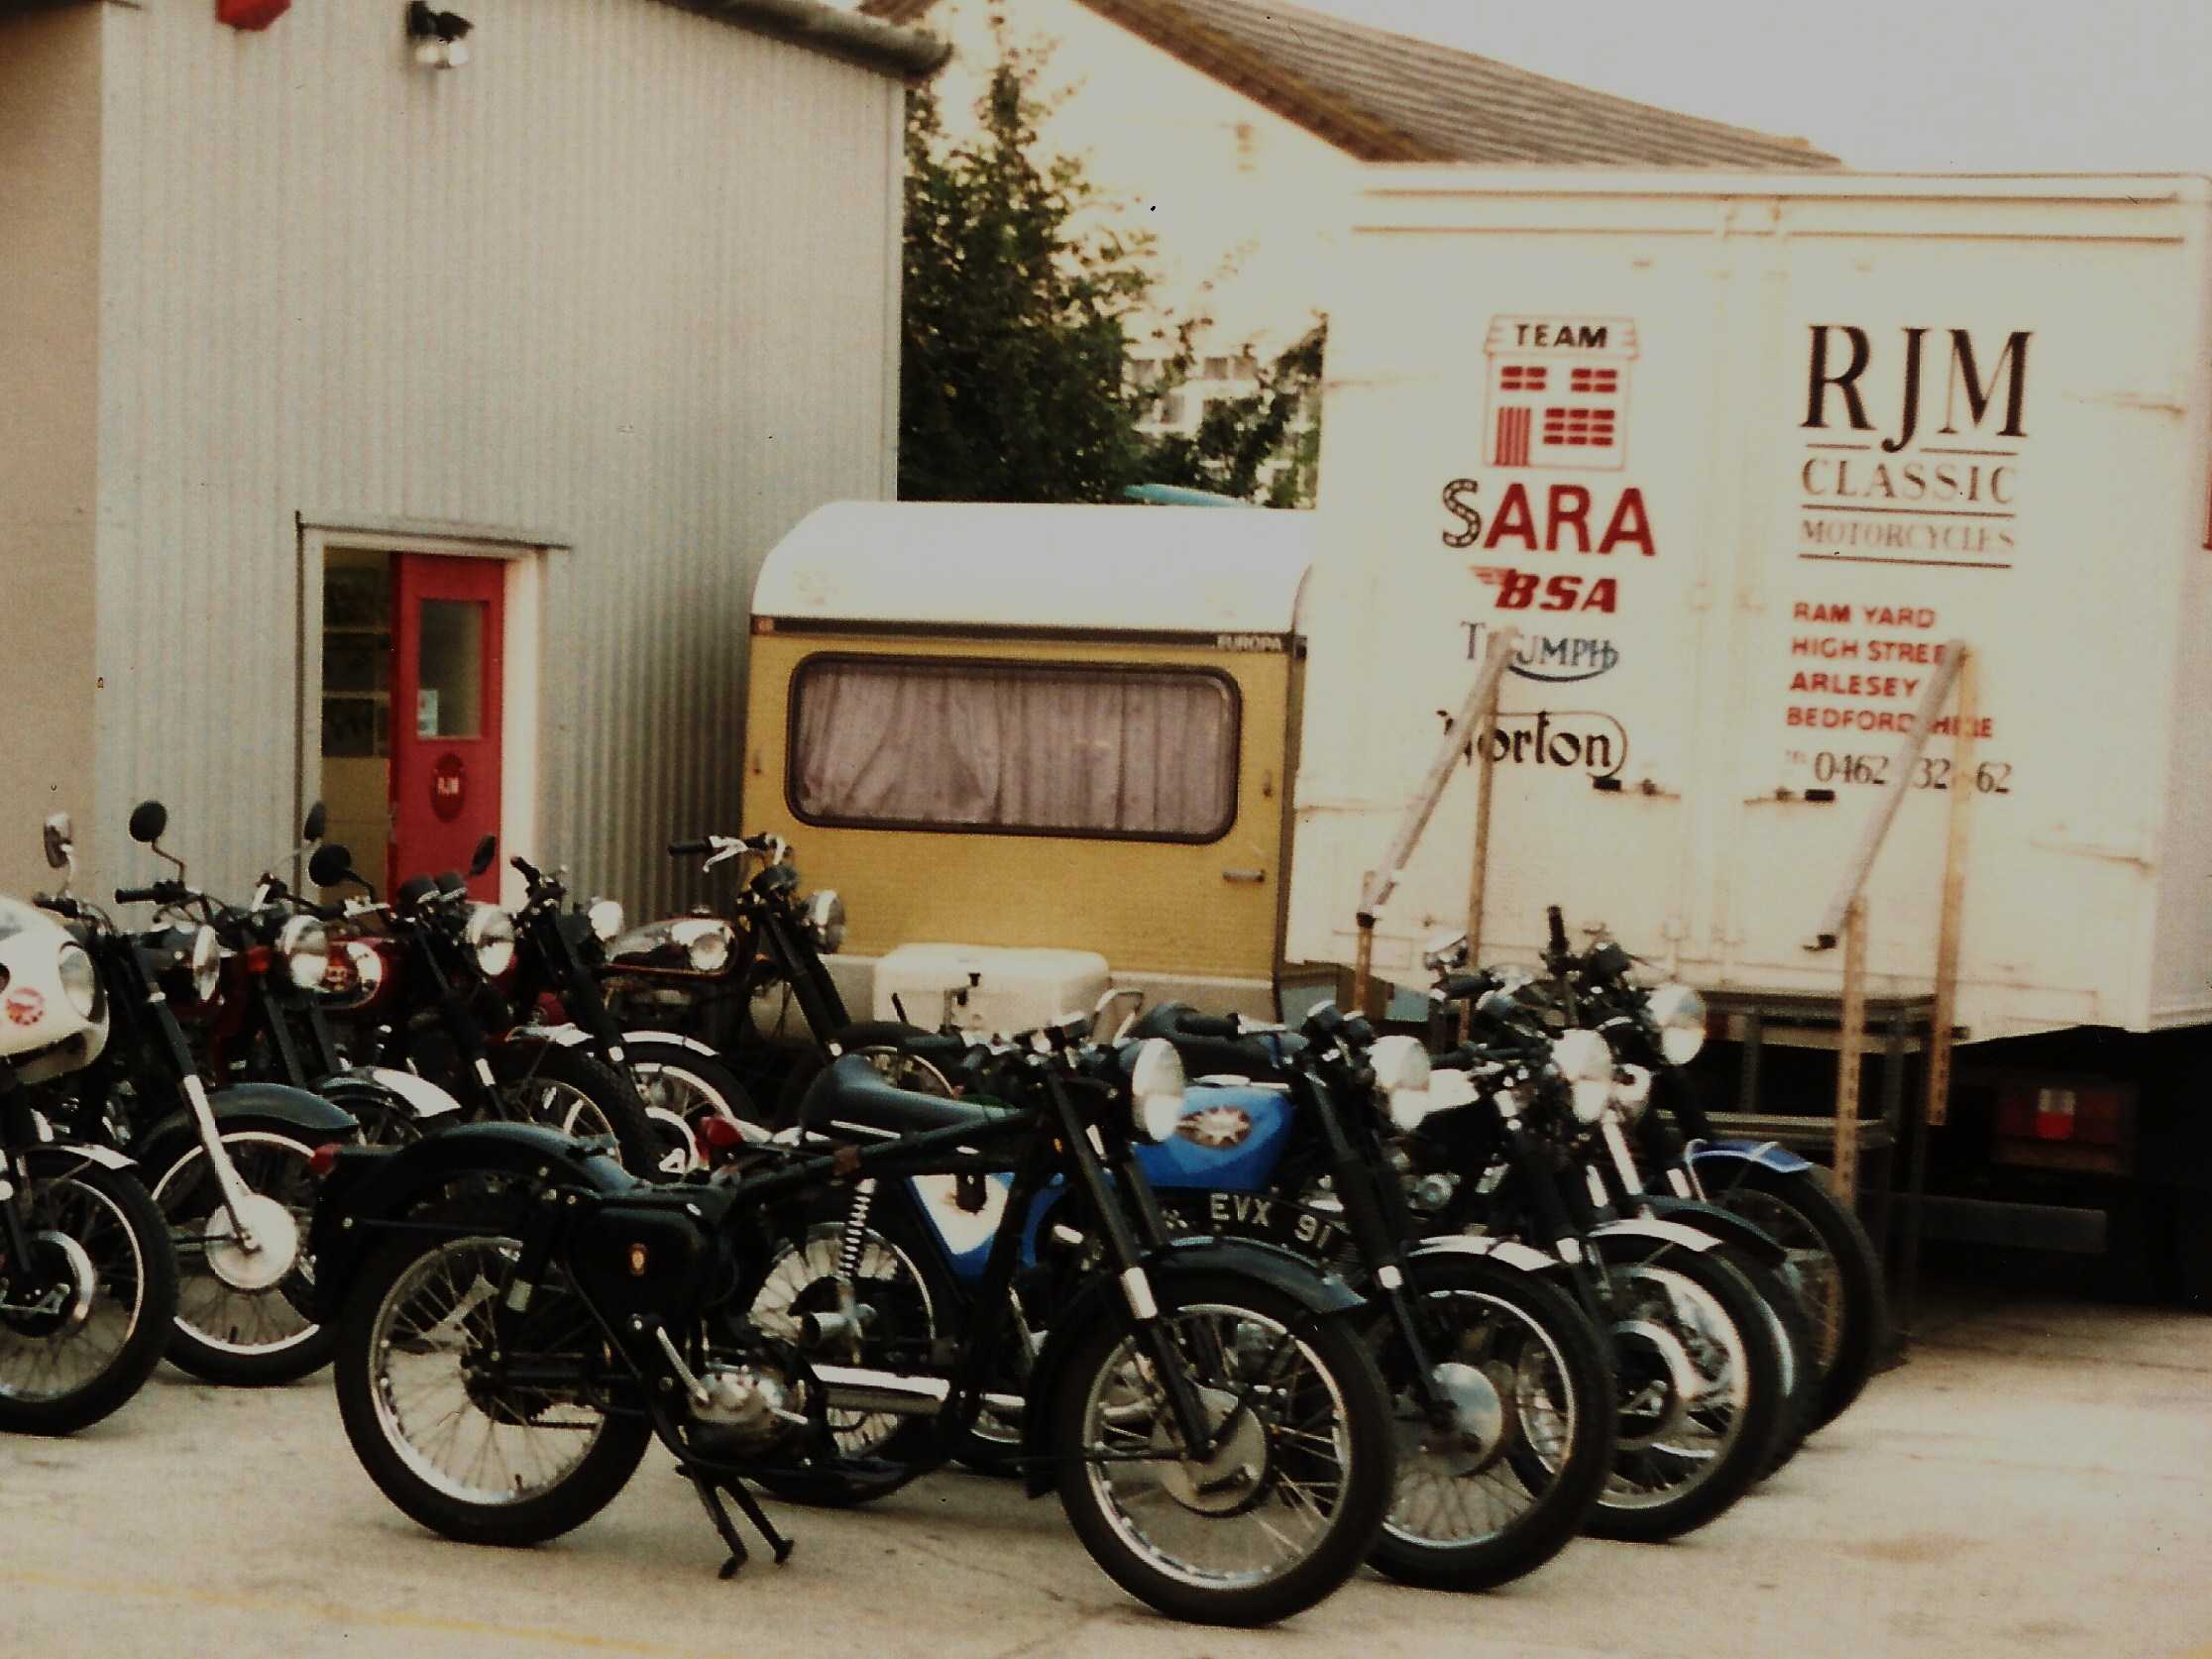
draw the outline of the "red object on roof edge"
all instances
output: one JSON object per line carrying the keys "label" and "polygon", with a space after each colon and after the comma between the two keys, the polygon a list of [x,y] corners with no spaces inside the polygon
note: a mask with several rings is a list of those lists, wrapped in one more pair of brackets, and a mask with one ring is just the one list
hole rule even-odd
{"label": "red object on roof edge", "polygon": [[256,31],[266,29],[289,9],[290,0],[216,0],[216,15],[219,22],[236,29]]}

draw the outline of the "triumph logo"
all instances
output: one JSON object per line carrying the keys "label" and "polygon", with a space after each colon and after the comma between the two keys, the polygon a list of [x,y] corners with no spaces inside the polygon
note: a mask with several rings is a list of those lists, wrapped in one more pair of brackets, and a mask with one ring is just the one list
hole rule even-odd
{"label": "triumph logo", "polygon": [[[1573,683],[1597,678],[1612,669],[1619,660],[1619,650],[1613,642],[1601,636],[1523,635],[1511,666],[1511,672],[1520,678],[1547,683]],[[1460,623],[1467,635],[1467,661],[1478,662],[1483,658],[1488,623],[1476,621]]]}

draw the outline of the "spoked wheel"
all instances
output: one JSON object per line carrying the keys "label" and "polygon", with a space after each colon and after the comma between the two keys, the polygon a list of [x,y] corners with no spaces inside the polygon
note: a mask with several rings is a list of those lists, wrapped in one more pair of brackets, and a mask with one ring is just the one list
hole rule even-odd
{"label": "spoked wheel", "polygon": [[1370,1334],[1392,1399],[1397,1436],[1397,1482],[1390,1510],[1370,1560],[1399,1581],[1440,1589],[1483,1590],[1525,1574],[1551,1558],[1580,1531],[1610,1473],[1614,1439],[1614,1385],[1604,1342],[1577,1305],[1554,1287],[1510,1267],[1474,1258],[1415,1258],[1408,1268],[1409,1286],[1433,1382],[1450,1403],[1448,1420],[1438,1421],[1414,1389],[1409,1349],[1398,1326],[1385,1318]]}
{"label": "spoked wheel", "polygon": [[166,1217],[180,1268],[179,1296],[166,1354],[177,1366],[206,1381],[226,1385],[268,1385],[297,1381],[328,1363],[334,1338],[313,1316],[313,1262],[303,1251],[316,1194],[310,1162],[315,1147],[282,1129],[224,1129],[220,1139],[250,1195],[243,1221],[255,1240],[252,1251],[242,1245],[204,1151],[197,1143],[156,1178],[152,1196]]}
{"label": "spoked wheel", "polygon": [[[865,1328],[857,1362],[848,1347],[812,1349],[828,1362],[910,1371],[924,1364],[939,1327],[943,1286],[933,1288],[923,1257],[885,1217],[865,1230],[851,1278]],[[744,1322],[766,1335],[807,1348],[802,1324],[809,1318],[836,1314],[839,1304],[836,1276],[844,1230],[834,1206],[825,1206],[822,1219],[809,1222],[803,1239],[786,1243],[773,1259]],[[913,1453],[933,1430],[927,1421],[895,1413],[831,1410],[828,1422],[837,1453],[843,1458],[897,1461]],[[895,1490],[896,1484],[803,1482],[780,1487],[773,1472],[763,1472],[759,1483],[797,1500],[845,1505]]]}
{"label": "spoked wheel", "polygon": [[738,1128],[748,1139],[766,1139],[769,1131],[749,1093],[725,1065],[680,1043],[639,1035],[624,1038],[624,1061],[651,1121],[660,1148],[655,1169],[664,1178],[708,1165],[699,1131],[708,1119],[719,1119]]}
{"label": "spoked wheel", "polygon": [[1758,1224],[1789,1253],[1781,1272],[1812,1325],[1820,1382],[1812,1428],[1830,1423],[1855,1400],[1871,1374],[1888,1321],[1881,1269],[1871,1240],[1855,1215],[1809,1170],[1781,1171],[1747,1161],[1731,1167],[1701,1160],[1711,1200]]}
{"label": "spoked wheel", "polygon": [[1675,1537],[1714,1518],[1750,1488],[1771,1464],[1785,1407],[1781,1359],[1770,1314],[1741,1272],[1715,1254],[1663,1246],[1640,1260],[1607,1261],[1606,1273],[1612,1289],[1611,1328],[1619,1402],[1614,1470],[1587,1528],[1600,1536],[1644,1541]]}
{"label": "spoked wheel", "polygon": [[[462,1541],[513,1545],[539,1542],[573,1529],[610,1501],[637,1466],[652,1436],[644,1414],[610,1412],[593,1382],[604,1339],[583,1305],[552,1272],[537,1289],[518,1349],[499,1358],[492,1319],[521,1249],[515,1239],[488,1232],[434,1239],[400,1236],[367,1264],[342,1315],[334,1382],[344,1427],[359,1460],[386,1496],[420,1524]],[[528,1384],[506,1381],[507,1371],[526,1368]]]}
{"label": "spoked wheel", "polygon": [[1074,1529],[1099,1565],[1130,1594],[1172,1616],[1196,1622],[1251,1626],[1287,1617],[1321,1600],[1351,1575],[1373,1544],[1390,1499],[1393,1452],[1382,1386],[1364,1343],[1341,1321],[1317,1320],[1297,1301],[1264,1284],[1228,1275],[1192,1275],[1158,1321],[1193,1384],[1216,1444],[1204,1458],[1188,1454],[1142,1335],[1124,1320],[1100,1320],[1072,1348],[1049,1403],[1061,1499]]}
{"label": "spoked wheel", "polygon": [[502,1106],[514,1118],[546,1125],[582,1139],[613,1139],[618,1161],[630,1173],[651,1179],[668,1150],[635,1089],[609,1066],[583,1051],[544,1042],[516,1041],[494,1046],[490,1060]]}
{"label": "spoked wheel", "polygon": [[177,1301],[177,1266],[166,1223],[134,1175],[92,1163],[51,1176],[34,1154],[31,1184],[18,1195],[36,1256],[33,1273],[9,1272],[6,1302],[0,1306],[0,1430],[52,1435],[73,1432],[107,1416],[130,1398],[159,1365]]}

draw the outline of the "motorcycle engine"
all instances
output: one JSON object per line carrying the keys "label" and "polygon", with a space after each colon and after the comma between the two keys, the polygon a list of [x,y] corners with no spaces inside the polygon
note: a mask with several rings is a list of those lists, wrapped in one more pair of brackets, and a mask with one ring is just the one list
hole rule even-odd
{"label": "motorcycle engine", "polygon": [[723,1459],[756,1456],[805,1431],[808,1422],[798,1407],[803,1392],[778,1366],[752,1361],[711,1361],[699,1378],[709,1397],[705,1402],[695,1396],[689,1401],[694,1443],[707,1455]]}

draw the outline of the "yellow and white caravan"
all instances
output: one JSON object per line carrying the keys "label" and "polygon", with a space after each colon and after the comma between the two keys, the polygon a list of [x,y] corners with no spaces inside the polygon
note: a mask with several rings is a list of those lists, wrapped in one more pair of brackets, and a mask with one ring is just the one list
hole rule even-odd
{"label": "yellow and white caravan", "polygon": [[[1309,514],[1194,507],[837,502],[814,511],[768,554],[755,590],[743,812],[747,830],[785,834],[810,884],[838,889],[851,919],[843,953],[831,962],[850,1008],[892,1018],[894,991],[911,1018],[1006,1028],[1087,1005],[1107,983],[1272,1016],[1280,970],[1303,655],[1298,599],[1315,547]],[[940,1001],[947,987],[969,993],[964,1004]]]}

